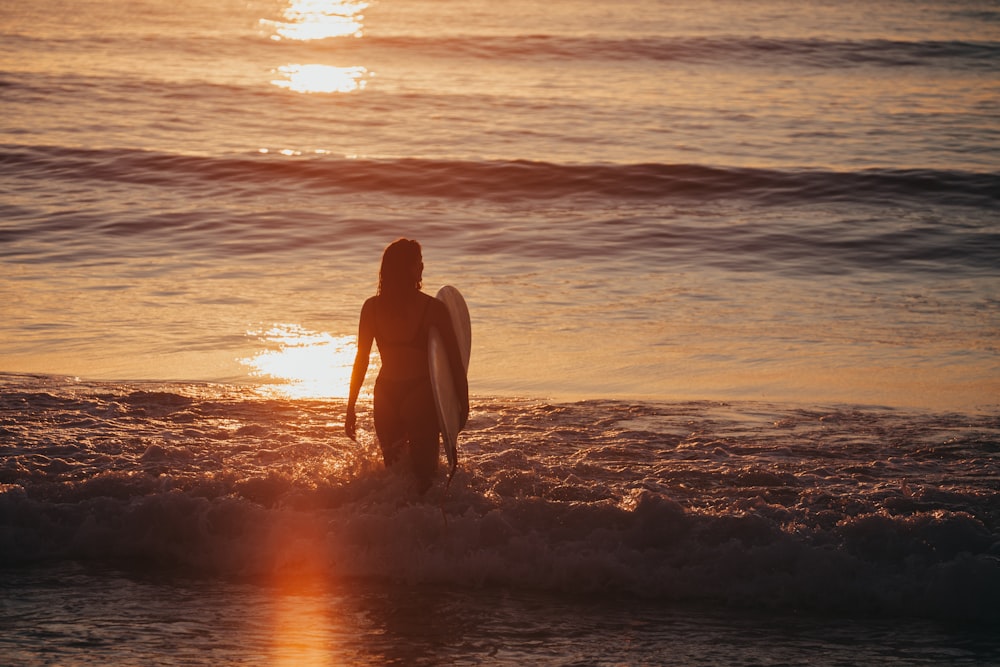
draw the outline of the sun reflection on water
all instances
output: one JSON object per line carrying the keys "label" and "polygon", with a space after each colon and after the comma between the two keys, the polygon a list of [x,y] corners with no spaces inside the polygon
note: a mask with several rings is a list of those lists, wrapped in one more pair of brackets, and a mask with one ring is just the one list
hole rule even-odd
{"label": "sun reflection on water", "polygon": [[302,93],[345,93],[363,89],[366,83],[364,78],[368,71],[363,67],[340,67],[316,64],[290,64],[278,68],[278,72],[285,76],[285,79],[278,79],[271,81],[274,85]]}
{"label": "sun reflection on water", "polygon": [[[282,12],[280,20],[261,19],[260,23],[271,33],[270,39],[275,40],[311,41],[347,37],[361,38],[363,34],[363,11],[370,5],[366,2],[343,2],[335,0],[288,0],[288,4]],[[318,63],[308,64],[288,63],[273,70],[281,76],[272,80],[272,84],[298,93],[347,93],[364,89],[370,73],[364,66],[337,66]]]}
{"label": "sun reflection on water", "polygon": [[361,37],[363,33],[363,12],[369,5],[365,2],[341,2],[334,0],[292,0],[282,14],[283,21],[262,20],[261,23],[273,27],[275,33],[271,38],[277,41],[284,39],[307,41],[350,36]]}
{"label": "sun reflection on water", "polygon": [[344,398],[348,395],[351,372],[356,349],[354,336],[334,336],[325,332],[314,332],[294,324],[276,324],[263,331],[252,331],[247,334],[258,338],[267,349],[238,361],[249,368],[251,376],[269,381],[260,388],[261,393],[286,398]]}

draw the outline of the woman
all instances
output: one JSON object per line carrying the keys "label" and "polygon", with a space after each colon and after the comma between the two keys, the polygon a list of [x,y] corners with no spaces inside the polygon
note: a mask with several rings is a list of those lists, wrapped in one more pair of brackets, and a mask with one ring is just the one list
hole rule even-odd
{"label": "woman", "polygon": [[366,375],[373,340],[377,343],[381,364],[374,390],[374,426],[386,467],[402,461],[406,453],[421,494],[431,486],[439,458],[439,426],[430,380],[428,357],[428,331],[435,326],[443,337],[448,351],[458,392],[464,403],[461,424],[465,424],[468,414],[468,385],[449,314],[443,303],[420,291],[423,267],[420,243],[400,238],[388,246],[383,253],[377,293],[365,301],[360,315],[356,357],[353,368],[345,425],[347,436],[356,438],[356,402]]}

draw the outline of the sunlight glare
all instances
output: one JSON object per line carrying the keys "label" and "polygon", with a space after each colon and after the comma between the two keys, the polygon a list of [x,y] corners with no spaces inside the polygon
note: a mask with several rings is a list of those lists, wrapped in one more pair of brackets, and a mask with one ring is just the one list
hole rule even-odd
{"label": "sunlight glare", "polygon": [[274,85],[301,93],[345,93],[363,89],[366,83],[363,77],[367,74],[366,68],[358,66],[354,67],[339,67],[316,64],[303,65],[299,64],[291,64],[280,67],[277,71],[284,75],[287,79],[278,79],[271,81]]}
{"label": "sunlight glare", "polygon": [[365,2],[341,2],[334,0],[291,0],[289,5],[283,12],[284,21],[272,21],[262,20],[262,23],[273,26],[275,33],[271,39],[278,40],[284,39],[307,41],[350,36],[361,37],[363,33],[363,12],[369,5]]}
{"label": "sunlight glare", "polygon": [[351,374],[356,348],[354,336],[334,336],[325,332],[314,332],[294,324],[277,324],[264,331],[250,331],[248,335],[257,337],[267,348],[248,358],[240,359],[241,363],[249,368],[252,376],[271,381],[260,389],[263,393],[290,398],[345,398],[348,394]]}

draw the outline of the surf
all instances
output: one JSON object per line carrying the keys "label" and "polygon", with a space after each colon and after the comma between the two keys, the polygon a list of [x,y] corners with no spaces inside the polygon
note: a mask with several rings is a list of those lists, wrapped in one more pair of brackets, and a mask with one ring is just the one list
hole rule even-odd
{"label": "surf", "polygon": [[4,455],[0,493],[0,566],[24,568],[40,563],[82,562],[141,571],[255,579],[320,571],[335,581],[399,581],[472,590],[488,587],[563,595],[613,595],[670,603],[791,611],[993,620],[999,582],[989,484],[980,469],[996,456],[996,418],[848,406],[826,409],[755,403],[597,401],[564,403],[477,397],[462,442],[462,461],[446,493],[443,473],[424,499],[413,494],[405,476],[383,468],[369,430],[352,444],[342,432],[343,405],[336,401],[279,400],[255,396],[249,387],[206,384],[85,383],[51,377],[4,376],[0,402]]}

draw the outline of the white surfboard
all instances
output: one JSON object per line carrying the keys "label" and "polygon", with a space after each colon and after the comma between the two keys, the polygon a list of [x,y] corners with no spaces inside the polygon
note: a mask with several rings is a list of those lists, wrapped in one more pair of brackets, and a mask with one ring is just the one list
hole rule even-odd
{"label": "white surfboard", "polygon": [[[428,351],[431,383],[438,415],[439,423],[450,468],[449,482],[457,465],[457,440],[462,407],[454,382],[443,337],[434,326],[429,330]],[[471,350],[471,319],[465,300],[457,289],[451,286],[443,286],[435,297],[444,303],[448,310],[455,333],[464,369],[467,374]]]}

